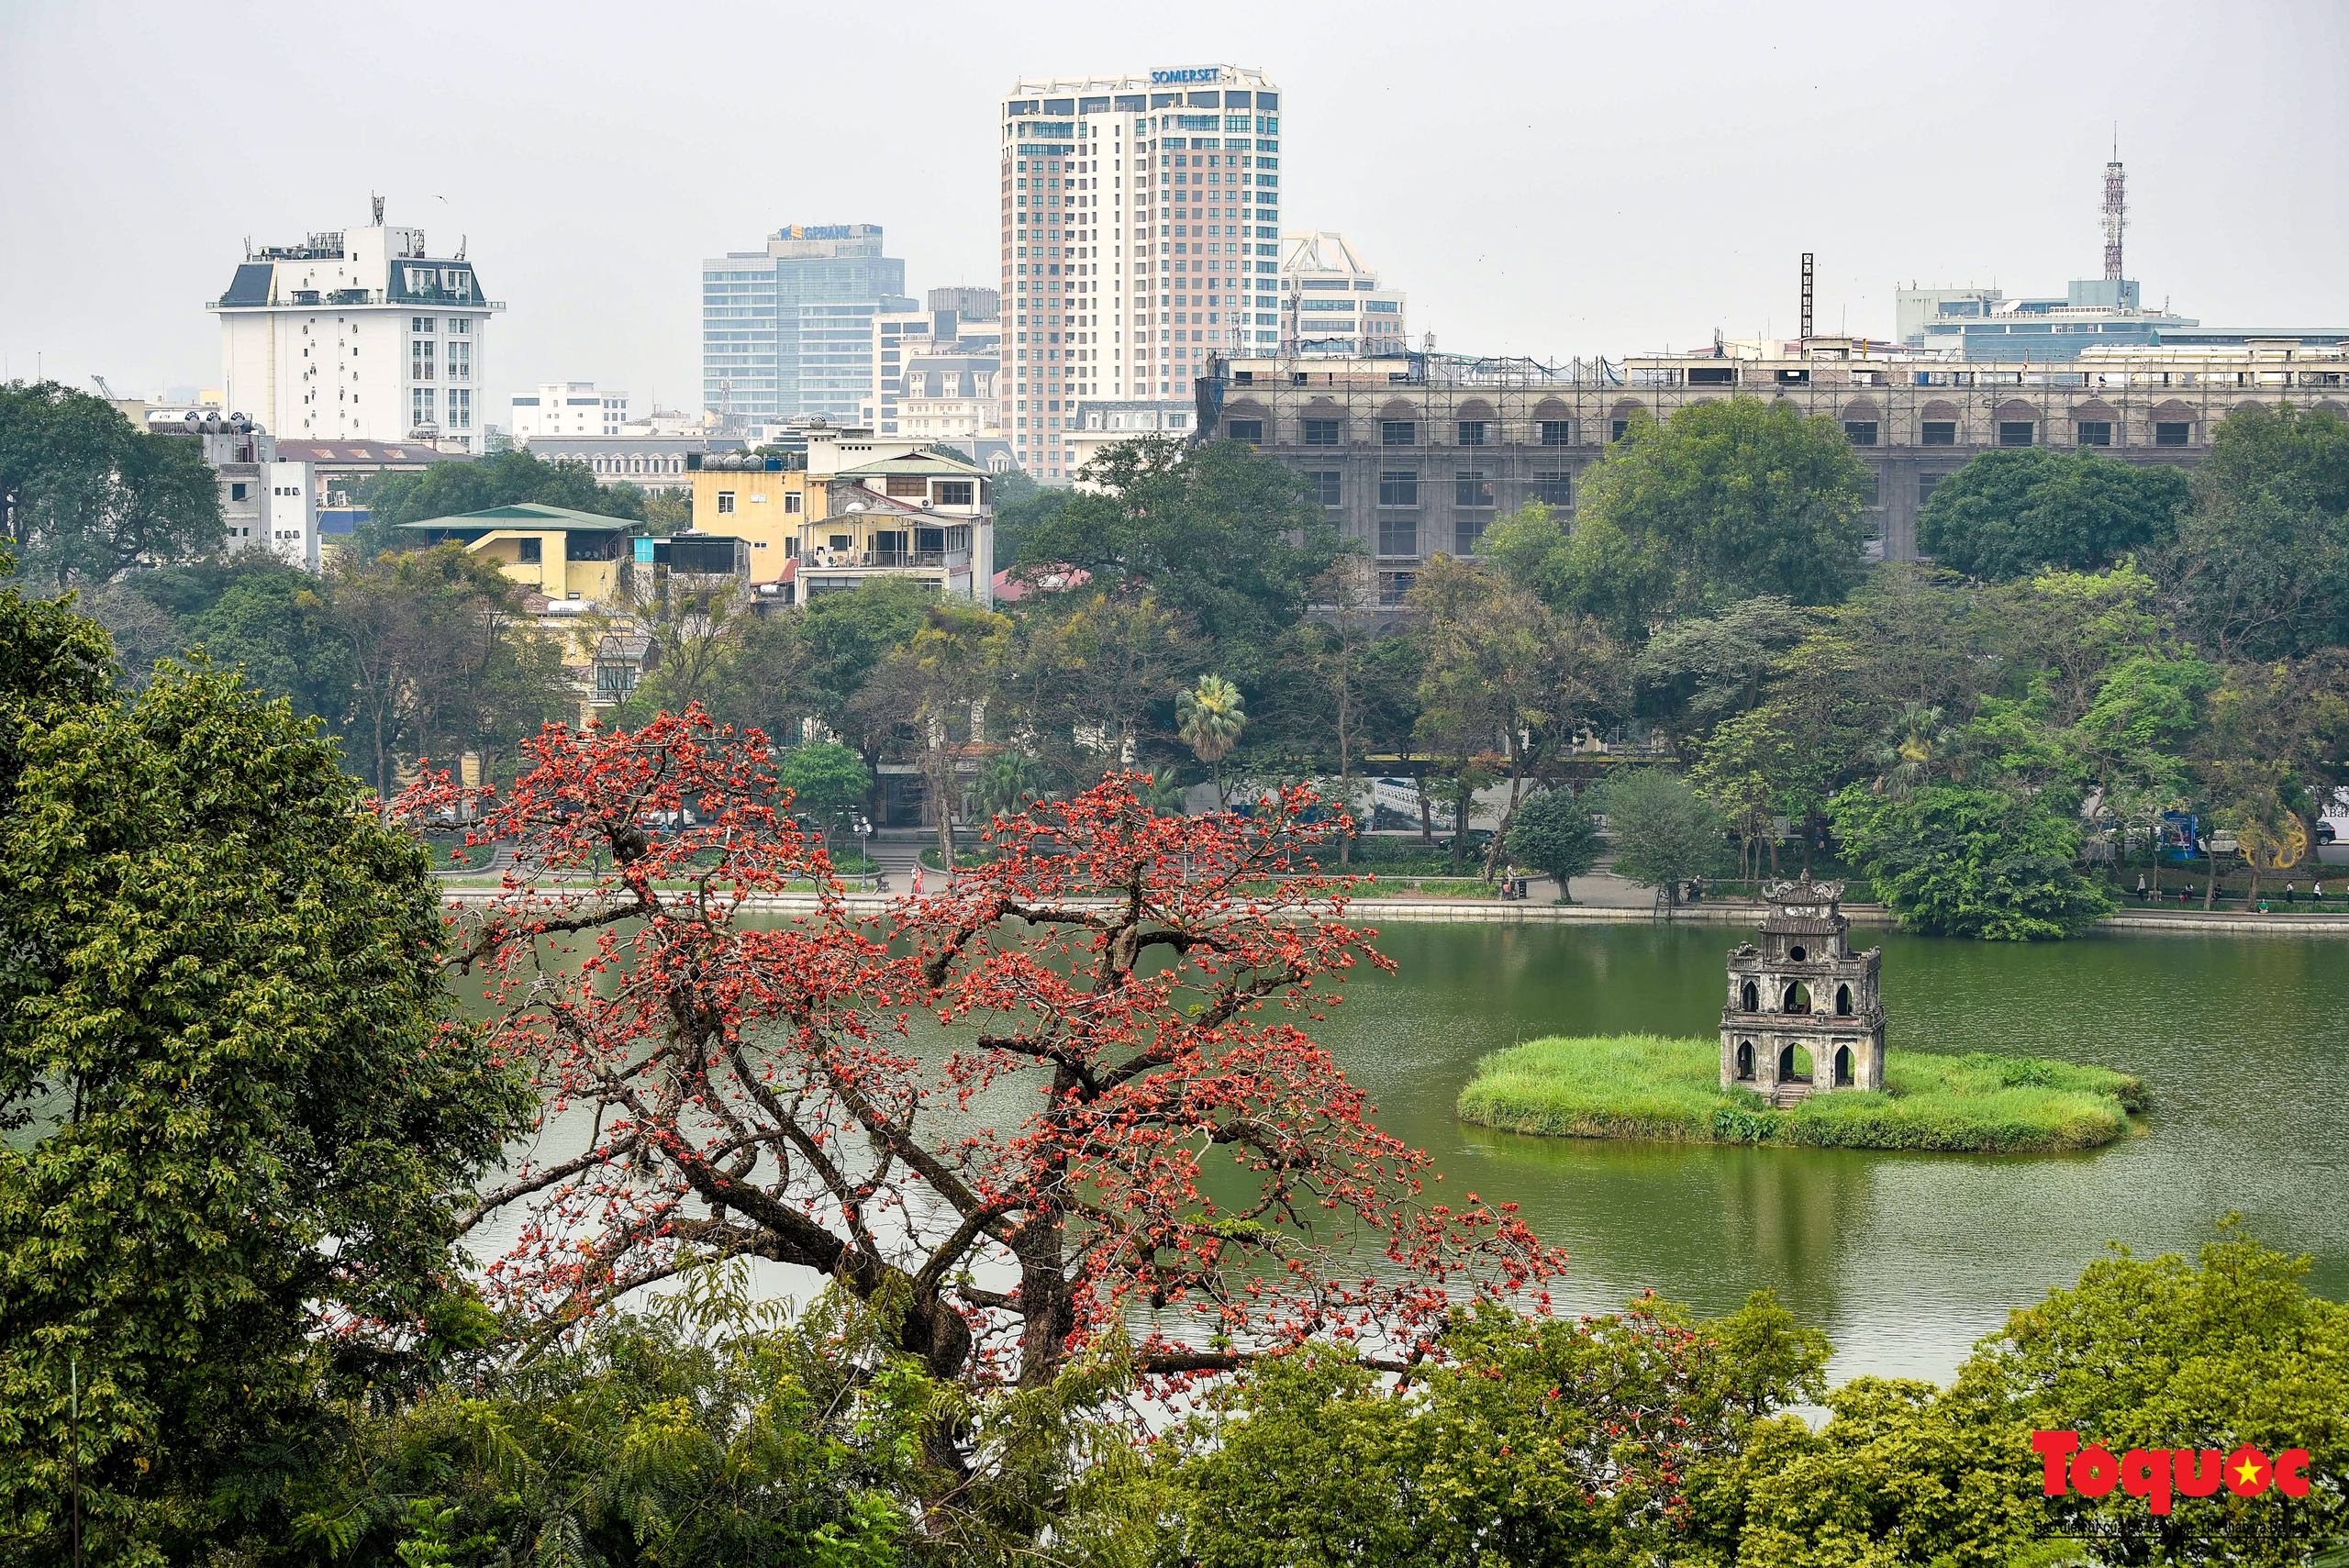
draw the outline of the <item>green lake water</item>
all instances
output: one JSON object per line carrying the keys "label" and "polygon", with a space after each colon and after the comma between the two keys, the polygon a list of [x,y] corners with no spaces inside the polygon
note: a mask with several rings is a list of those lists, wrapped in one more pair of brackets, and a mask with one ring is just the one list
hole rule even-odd
{"label": "green lake water", "polygon": [[[1638,1031],[1711,1037],[1717,1032],[1725,953],[1745,932],[1719,924],[1522,926],[1396,923],[1378,939],[1399,973],[1353,981],[1318,1032],[1376,1103],[1378,1124],[1433,1154],[1444,1195],[1474,1190],[1489,1201],[1513,1201],[1545,1240],[1572,1252],[1571,1273],[1552,1296],[1573,1311],[1608,1310],[1646,1288],[1713,1315],[1765,1285],[1834,1340],[1838,1380],[1863,1373],[1946,1380],[1975,1341],[2121,1240],[2142,1254],[2196,1251],[2231,1210],[2268,1245],[2312,1255],[2311,1286],[2333,1299],[2349,1298],[2349,940],[2113,934],[2032,946],[1934,940],[1856,929],[1855,946],[1881,945],[1891,1049],[2035,1054],[2111,1066],[2145,1078],[2155,1102],[2141,1135],[2089,1154],[1990,1157],[1612,1142],[1508,1135],[1456,1121],[1454,1099],[1482,1055],[1542,1035]],[[559,1158],[584,1130],[577,1110],[550,1126],[542,1154]],[[981,1113],[1023,1114],[1031,1087],[998,1089]],[[475,1235],[476,1256],[494,1257],[511,1238],[511,1218]],[[773,1289],[803,1297],[813,1279],[774,1268]]]}
{"label": "green lake water", "polygon": [[1723,956],[1742,934],[1724,925],[1524,927],[1396,924],[1378,942],[1400,965],[1397,975],[1352,986],[1321,1034],[1378,1105],[1380,1124],[1431,1152],[1447,1183],[1517,1204],[1541,1235],[1573,1252],[1573,1274],[1556,1298],[1579,1310],[1604,1309],[1647,1287],[1710,1314],[1766,1285],[1836,1343],[1838,1379],[1862,1373],[1946,1379],[1975,1340],[2121,1240],[2142,1254],[2196,1250],[2231,1209],[2268,1245],[2313,1255],[2312,1287],[2335,1299],[2349,1297],[2349,940],[2113,934],[2032,946],[1933,940],[1855,929],[1854,946],[1882,945],[1890,1049],[2045,1055],[2115,1067],[2146,1079],[2155,1101],[2143,1135],[2086,1155],[1986,1157],[1642,1144],[1516,1136],[1458,1123],[1453,1100],[1481,1055],[1541,1035],[1640,1031],[1713,1037],[1718,1029]]}

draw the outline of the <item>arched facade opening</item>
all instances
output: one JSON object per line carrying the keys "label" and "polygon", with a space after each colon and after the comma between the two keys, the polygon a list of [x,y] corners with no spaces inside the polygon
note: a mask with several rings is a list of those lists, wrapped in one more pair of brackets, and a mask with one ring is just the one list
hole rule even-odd
{"label": "arched facade opening", "polygon": [[1833,1059],[1833,1071],[1832,1084],[1837,1087],[1850,1086],[1854,1083],[1853,1065],[1853,1054],[1848,1045],[1838,1049]]}
{"label": "arched facade opening", "polygon": [[1758,984],[1754,981],[1748,980],[1742,985],[1740,1001],[1742,1010],[1751,1013],[1760,1011]]}
{"label": "arched facade opening", "polygon": [[1808,1014],[1812,1011],[1811,996],[1807,984],[1798,981],[1788,985],[1783,996],[1782,1010],[1789,1014]]}
{"label": "arched facade opening", "polygon": [[1851,987],[1847,984],[1838,985],[1835,1001],[1835,1016],[1848,1018],[1854,1016],[1854,1001]]}
{"label": "arched facade opening", "polygon": [[1808,1051],[1787,1044],[1780,1049],[1777,1077],[1780,1082],[1809,1082],[1812,1075],[1812,1062]]}
{"label": "arched facade opening", "polygon": [[1740,1040],[1736,1053],[1736,1077],[1741,1081],[1753,1081],[1755,1076],[1755,1056],[1753,1043],[1749,1040]]}

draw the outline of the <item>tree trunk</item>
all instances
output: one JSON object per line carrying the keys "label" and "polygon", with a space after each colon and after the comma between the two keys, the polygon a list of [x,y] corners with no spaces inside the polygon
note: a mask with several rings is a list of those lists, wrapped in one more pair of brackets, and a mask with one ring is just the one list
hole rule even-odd
{"label": "tree trunk", "polygon": [[942,866],[950,879],[956,864],[952,795],[954,776],[951,756],[943,747],[931,749],[930,786]]}
{"label": "tree trunk", "polygon": [[1414,779],[1421,822],[1422,847],[1432,847],[1432,815],[1431,795],[1427,788],[1425,776],[1423,773]]}
{"label": "tree trunk", "polygon": [[1456,877],[1462,874],[1464,868],[1464,851],[1469,823],[1471,795],[1464,779],[1458,787],[1455,802],[1455,818],[1452,859],[1453,874]]}

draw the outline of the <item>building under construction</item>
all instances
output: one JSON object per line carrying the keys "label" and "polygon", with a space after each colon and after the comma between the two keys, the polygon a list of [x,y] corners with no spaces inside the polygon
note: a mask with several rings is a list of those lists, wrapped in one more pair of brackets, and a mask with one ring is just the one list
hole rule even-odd
{"label": "building under construction", "polygon": [[1197,384],[1198,434],[1246,440],[1302,474],[1345,532],[1367,547],[1380,600],[1398,604],[1420,562],[1436,554],[1473,555],[1486,525],[1530,500],[1572,511],[1582,474],[1640,415],[1662,421],[1689,404],[1739,396],[1763,397],[1835,421],[1872,475],[1872,552],[1892,559],[1916,559],[1916,513],[1935,484],[1985,450],[2019,447],[2087,448],[2133,463],[2197,464],[2220,420],[2245,404],[2321,406],[2349,417],[2349,333],[2325,343],[2295,337],[2228,345],[2090,349],[2062,363],[1980,361],[1927,356],[1862,339],[1811,337],[1791,344],[1719,345],[1703,352],[1547,363],[1423,353],[1374,359],[1217,358]]}

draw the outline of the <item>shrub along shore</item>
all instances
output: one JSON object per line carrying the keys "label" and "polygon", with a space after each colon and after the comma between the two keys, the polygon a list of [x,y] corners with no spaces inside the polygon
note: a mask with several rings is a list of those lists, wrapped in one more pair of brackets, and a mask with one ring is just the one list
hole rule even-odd
{"label": "shrub along shore", "polygon": [[2107,1069],[2030,1057],[1887,1052],[1885,1092],[1825,1092],[1783,1112],[1751,1089],[1720,1087],[1715,1040],[1628,1035],[1539,1040],[1485,1058],[1457,1101],[1457,1113],[1464,1121],[1506,1130],[1550,1136],[1964,1152],[2049,1152],[2094,1149],[2124,1136],[2148,1099],[2141,1079]]}

